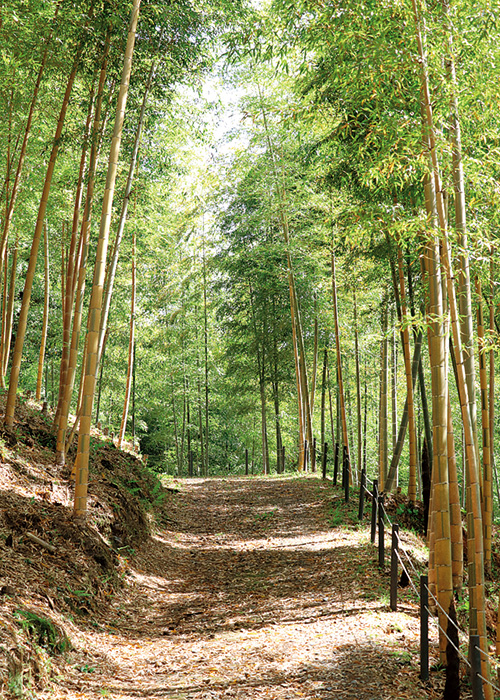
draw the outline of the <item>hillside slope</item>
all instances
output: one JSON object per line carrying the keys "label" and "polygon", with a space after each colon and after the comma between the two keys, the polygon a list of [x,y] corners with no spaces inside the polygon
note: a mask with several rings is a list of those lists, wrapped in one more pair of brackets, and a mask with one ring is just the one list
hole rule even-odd
{"label": "hillside slope", "polygon": [[[77,623],[90,623],[105,612],[114,593],[120,588],[127,566],[127,556],[149,536],[151,508],[159,505],[162,495],[161,485],[134,455],[116,449],[111,441],[96,434],[93,439],[89,491],[89,515],[86,524],[77,523],[72,516],[72,492],[68,469],[55,466],[55,445],[50,416],[43,414],[37,404],[28,400],[20,405],[13,432],[0,434],[0,457],[2,465],[0,472],[0,693],[21,697],[29,689],[40,689],[57,670],[57,660],[61,652],[68,648]],[[33,535],[47,543],[46,547],[31,539]],[[67,464],[73,463],[71,452]]]}

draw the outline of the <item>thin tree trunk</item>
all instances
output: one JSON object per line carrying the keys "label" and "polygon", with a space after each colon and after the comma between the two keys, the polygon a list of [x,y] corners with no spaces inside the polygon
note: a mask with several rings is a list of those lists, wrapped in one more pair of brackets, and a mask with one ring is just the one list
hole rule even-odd
{"label": "thin tree trunk", "polygon": [[[392,490],[397,473],[398,468],[403,449],[406,432],[408,425],[408,398],[406,398],[405,404],[402,412],[396,445],[392,458],[385,486],[387,491]],[[411,370],[412,386],[414,387],[419,369],[421,366],[422,331],[419,330],[414,345],[414,351],[411,366]]]}
{"label": "thin tree trunk", "polygon": [[485,568],[488,574],[491,570],[492,547],[493,503],[493,480],[491,460],[491,444],[489,408],[487,358],[487,350],[485,334],[481,283],[479,277],[476,277],[476,290],[478,302],[477,311],[477,326],[480,382],[482,429],[483,488],[482,490],[484,553]]}
{"label": "thin tree trunk", "polygon": [[380,384],[379,407],[378,467],[379,485],[380,491],[386,491],[386,481],[388,474],[388,350],[387,327],[387,300],[385,297],[382,302],[381,317],[381,330],[382,334],[380,354]]}
{"label": "thin tree trunk", "polygon": [[[454,284],[450,259],[445,210],[436,146],[436,142],[426,60],[420,27],[421,23],[416,4],[416,0],[412,0],[415,17],[416,33],[420,60],[426,136],[428,140],[431,170],[443,252],[442,263],[446,275],[448,296],[457,368],[458,384],[467,457],[468,487],[468,500],[469,610],[469,624],[470,634],[479,634],[482,653],[482,676],[489,679],[489,665],[487,661],[487,637],[485,607],[483,535],[479,474],[467,387],[466,372],[463,359]],[[442,597],[439,601],[445,610],[449,609],[450,593],[444,589],[448,587],[448,574],[441,583]],[[436,468],[440,468],[440,451],[438,439],[434,439],[434,459]],[[493,700],[492,687],[483,682],[485,700]],[[435,563],[440,567],[447,557],[443,544],[443,559]],[[440,257],[437,250],[433,261],[436,267]],[[440,583],[438,575],[438,597],[440,593]],[[437,506],[444,501],[444,491],[441,499]],[[443,533],[443,537],[449,537],[449,533]],[[449,513],[449,493],[447,509]]]}
{"label": "thin tree trunk", "polygon": [[[88,110],[80,162],[79,173],[76,191],[69,251],[65,262],[64,227],[63,221],[62,244],[62,270],[61,281],[63,333],[62,352],[60,365],[58,402],[54,420],[54,426],[57,430],[59,424],[61,411],[63,407],[64,393],[70,352],[71,332],[71,324],[74,299],[73,295],[74,289],[73,278],[76,273],[75,267],[78,233],[87,151],[92,122],[92,113],[94,102],[94,79],[90,93]],[[66,275],[63,273],[66,268]]]}
{"label": "thin tree trunk", "polygon": [[95,423],[99,429],[99,423],[100,407],[102,391],[103,375],[106,344],[109,336],[108,330],[105,335],[102,352],[102,361],[100,366],[98,387],[97,402],[96,410]]}
{"label": "thin tree trunk", "polygon": [[[334,314],[334,320],[336,347],[337,363],[337,371],[338,387],[340,402],[340,412],[342,428],[343,444],[344,450],[349,461],[349,445],[345,402],[344,385],[343,381],[341,356],[340,339],[338,313],[336,274],[335,255],[332,250],[331,257],[332,287],[332,291]],[[350,482],[352,477],[350,473]]]}
{"label": "thin tree trunk", "polygon": [[314,342],[313,359],[312,382],[310,397],[310,402],[311,418],[314,414],[314,407],[316,390],[317,370],[318,348],[318,329],[317,306],[317,297],[315,293],[314,299],[315,307],[314,330]]}
{"label": "thin tree trunk", "polygon": [[44,363],[48,329],[49,313],[50,292],[49,269],[49,247],[47,225],[45,222],[44,227],[44,270],[45,274],[44,287],[44,304],[42,326],[42,331],[39,355],[37,379],[36,392],[35,398],[39,402],[41,398]]}
{"label": "thin tree trunk", "polygon": [[358,483],[361,477],[362,461],[362,426],[361,403],[361,391],[360,368],[359,335],[358,329],[357,306],[357,301],[355,287],[353,291],[354,328],[355,352],[356,384],[356,389],[357,403],[356,407],[357,423],[357,456],[358,478]]}
{"label": "thin tree trunk", "polygon": [[171,373],[171,398],[172,408],[174,427],[174,432],[176,455],[177,472],[180,476],[180,452],[179,445],[178,426],[176,410],[175,401],[175,390],[173,376]]}
{"label": "thin tree trunk", "polygon": [[410,357],[410,352],[409,331],[406,323],[407,317],[406,294],[403,263],[403,258],[401,248],[398,244],[397,250],[399,277],[401,308],[403,324],[401,332],[403,341],[406,384],[407,392],[408,423],[409,431],[409,479],[408,494],[409,500],[414,504],[416,500],[417,472],[417,456],[416,433],[414,406],[412,371]]}
{"label": "thin tree trunk", "polygon": [[207,297],[207,281],[206,268],[205,247],[203,244],[203,299],[204,321],[204,356],[205,366],[204,370],[205,388],[205,455],[204,476],[208,478],[209,472],[209,378],[208,355],[208,320]]}
{"label": "thin tree trunk", "polygon": [[[22,173],[33,119],[39,91],[48,56],[49,48],[53,32],[53,26],[52,26],[48,36],[44,44],[44,51],[42,57],[40,66],[34,88],[30,108],[27,119],[23,141],[21,147],[16,173],[10,196],[9,206],[7,214],[5,218],[0,246],[0,270],[3,266],[3,262],[7,247],[8,238]],[[54,26],[62,1],[60,0],[56,5],[52,22]]]}
{"label": "thin tree trunk", "polygon": [[461,511],[455,446],[450,397],[448,391],[448,439],[447,443],[448,455],[449,482],[450,496],[450,525],[452,556],[452,567],[453,587],[455,592],[461,592],[463,581],[463,549],[462,516]]}
{"label": "thin tree trunk", "polygon": [[324,448],[326,440],[326,399],[327,379],[328,357],[328,349],[326,343],[324,349],[324,354],[322,376],[321,411],[321,417],[320,428],[321,454],[323,455]]}
{"label": "thin tree trunk", "polygon": [[122,417],[117,447],[120,449],[125,435],[130,399],[132,381],[135,337],[135,320],[136,298],[136,235],[134,230],[132,238],[132,277],[131,300],[130,326],[129,341],[128,366],[124,404]]}
{"label": "thin tree trunk", "polygon": [[[77,366],[80,335],[83,312],[87,260],[90,241],[90,228],[95,181],[95,177],[99,153],[101,129],[101,114],[110,42],[110,33],[108,29],[104,48],[92,130],[92,143],[90,151],[86,197],[83,215],[80,230],[80,238],[77,257],[74,266],[71,297],[74,301],[73,321],[69,354],[64,372],[64,384],[59,390],[62,397],[57,427],[56,450],[56,457],[57,463],[63,465],[65,461],[66,447],[66,435],[68,424],[70,408]],[[72,434],[77,430],[75,424]],[[72,438],[67,441],[71,444]],[[65,362],[63,356],[61,363]],[[65,310],[69,310],[67,304]]]}
{"label": "thin tree trunk", "polygon": [[74,512],[77,517],[86,517],[87,507],[88,476],[92,409],[96,380],[97,358],[104,278],[113,200],[123,124],[129,84],[139,10],[140,0],[134,0],[132,10],[120,90],[118,98],[114,130],[108,168],[94,272],[94,279],[89,308],[89,316],[90,324],[88,329],[86,345],[88,349],[86,368],[84,379],[84,392],[76,462],[76,478]]}
{"label": "thin tree trunk", "polygon": [[67,84],[55,134],[52,149],[44,183],[30,254],[28,268],[26,275],[15,343],[9,382],[9,387],[5,410],[4,424],[6,428],[12,429],[13,425],[17,391],[25,336],[32,289],[34,280],[39,245],[46,215],[47,206],[55,165],[61,141],[62,131],[70,98],[80,59],[81,47],[77,53]]}
{"label": "thin tree trunk", "polygon": [[104,335],[108,319],[120,249],[124,230],[127,218],[128,208],[135,172],[143,126],[150,89],[155,75],[156,63],[153,62],[150,69],[144,93],[138,122],[135,135],[134,143],[122,205],[118,226],[109,264],[106,272],[105,291],[100,328],[98,357],[100,357]]}
{"label": "thin tree trunk", "polygon": [[17,274],[18,240],[17,238],[12,258],[9,291],[6,321],[6,327],[4,340],[2,348],[3,352],[1,360],[2,387],[4,378],[7,373],[9,359],[12,334],[15,296],[15,287]]}

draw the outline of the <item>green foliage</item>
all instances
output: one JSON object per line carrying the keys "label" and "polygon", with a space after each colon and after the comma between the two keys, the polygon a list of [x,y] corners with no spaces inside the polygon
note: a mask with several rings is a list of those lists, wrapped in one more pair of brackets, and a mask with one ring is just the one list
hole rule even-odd
{"label": "green foliage", "polygon": [[51,655],[61,654],[71,649],[71,644],[66,634],[57,627],[52,621],[29,610],[18,609],[14,611],[14,617],[25,632],[30,636],[34,643],[43,648]]}

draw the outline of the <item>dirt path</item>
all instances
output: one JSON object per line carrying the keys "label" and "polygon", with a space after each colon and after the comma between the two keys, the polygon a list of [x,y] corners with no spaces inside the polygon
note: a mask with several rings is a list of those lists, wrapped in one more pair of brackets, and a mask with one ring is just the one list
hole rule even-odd
{"label": "dirt path", "polygon": [[187,699],[234,698],[393,700],[429,698],[418,682],[418,620],[415,606],[409,599],[401,605],[404,612],[390,613],[388,605],[388,576],[379,574],[366,530],[330,528],[326,504],[331,501],[332,487],[314,479],[223,479],[179,482],[180,493],[170,495],[168,511],[171,521],[131,561],[123,594],[115,601],[108,624],[80,634],[70,673],[45,698],[183,698]]}

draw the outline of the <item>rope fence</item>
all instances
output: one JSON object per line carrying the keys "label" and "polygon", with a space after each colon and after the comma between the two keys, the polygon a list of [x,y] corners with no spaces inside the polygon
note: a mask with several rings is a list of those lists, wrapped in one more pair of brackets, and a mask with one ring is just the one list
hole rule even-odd
{"label": "rope fence", "polygon": [[[382,571],[385,567],[385,530],[386,522],[391,528],[391,564],[390,607],[392,611],[397,611],[397,601],[399,581],[399,566],[406,577],[405,581],[420,602],[420,679],[426,682],[429,678],[429,620],[456,652],[470,673],[473,700],[484,700],[484,684],[489,686],[500,695],[500,688],[481,673],[481,656],[496,666],[499,660],[481,648],[479,636],[471,634],[469,640],[469,655],[464,654],[442,626],[439,615],[434,611],[439,610],[446,623],[454,627],[462,638],[464,634],[457,623],[442,606],[429,586],[427,577],[419,573],[399,534],[399,525],[391,521],[384,502],[384,494],[379,492],[378,479],[371,480],[363,468],[359,482],[359,500],[358,519],[363,521],[365,501],[371,502],[371,527],[370,537],[371,543],[378,545],[378,564]],[[349,474],[344,461],[342,487],[346,495],[344,502],[348,503]]]}

